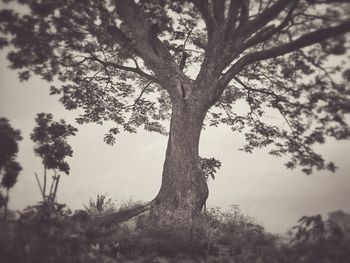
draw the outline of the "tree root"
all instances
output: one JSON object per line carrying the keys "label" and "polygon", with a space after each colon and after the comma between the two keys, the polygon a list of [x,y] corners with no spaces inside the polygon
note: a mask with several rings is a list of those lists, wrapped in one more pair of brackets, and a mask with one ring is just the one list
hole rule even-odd
{"label": "tree root", "polygon": [[121,223],[129,220],[136,216],[137,216],[147,211],[151,210],[152,206],[153,206],[153,202],[151,202],[144,204],[129,208],[123,209],[115,213],[99,216],[92,217],[90,223],[93,223],[94,225],[98,225],[102,227],[110,227],[111,225]]}

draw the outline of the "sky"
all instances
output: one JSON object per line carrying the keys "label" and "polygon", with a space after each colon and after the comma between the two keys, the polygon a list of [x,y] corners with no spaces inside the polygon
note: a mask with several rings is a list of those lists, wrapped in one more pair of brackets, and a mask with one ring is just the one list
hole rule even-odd
{"label": "sky", "polygon": [[[19,82],[16,72],[9,69],[3,50],[0,54],[0,116],[8,118],[14,128],[21,130],[23,139],[19,144],[18,160],[23,168],[17,183],[10,193],[10,208],[20,210],[41,200],[34,173],[43,174],[43,167],[39,158],[35,156],[33,150],[34,145],[29,136],[35,125],[35,115],[41,112],[52,113],[56,120],[63,118],[68,122],[78,127],[79,131],[75,137],[71,137],[69,141],[74,151],[73,157],[68,159],[71,169],[69,176],[62,176],[58,190],[58,201],[67,204],[72,210],[80,209],[98,194],[106,194],[117,203],[127,202],[130,198],[134,200],[151,201],[159,190],[167,140],[166,136],[140,131],[136,134],[124,133],[118,136],[116,144],[112,147],[103,143],[103,136],[109,130],[104,126],[95,124],[81,125],[76,124],[74,119],[78,116],[78,111],[67,111],[58,101],[58,97],[49,95],[49,84],[35,76],[27,82]],[[232,205],[238,205],[243,213],[252,217],[269,231],[276,233],[284,233],[291,227],[295,225],[301,216],[321,214],[325,217],[329,212],[341,209],[346,212],[350,212],[350,165],[349,161],[350,143],[345,141],[340,142],[330,141],[317,148],[325,157],[334,161],[339,168],[336,173],[317,172],[309,177],[298,170],[291,171],[286,169],[283,164],[287,158],[278,158],[268,155],[266,149],[258,150],[250,154],[237,150],[244,144],[242,135],[234,133],[225,127],[204,129],[201,136],[200,155],[204,157],[214,157],[220,160],[223,164],[215,179],[209,182],[210,195],[207,203],[207,207],[220,207],[225,211]]]}

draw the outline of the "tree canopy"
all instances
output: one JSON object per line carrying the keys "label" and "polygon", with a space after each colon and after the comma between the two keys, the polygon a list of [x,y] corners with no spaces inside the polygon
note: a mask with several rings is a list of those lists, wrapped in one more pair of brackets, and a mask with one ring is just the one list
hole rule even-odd
{"label": "tree canopy", "polygon": [[170,118],[171,107],[177,104],[179,95],[190,104],[195,104],[197,100],[203,100],[210,109],[206,116],[206,124],[213,126],[224,124],[244,134],[246,142],[241,149],[249,153],[256,148],[268,146],[272,155],[279,156],[287,154],[292,158],[285,164],[289,168],[301,167],[308,175],[315,169],[326,169],[334,171],[336,167],[332,162],[327,162],[313,150],[314,144],[324,143],[328,136],[339,140],[349,139],[350,131],[345,115],[350,112],[349,64],[347,59],[350,27],[350,3],[346,0],[240,0],[142,1],[112,1],[106,0],[90,1],[48,0],[44,1],[18,0],[19,5],[26,7],[16,10],[16,4],[0,11],[1,47],[10,46],[8,57],[12,68],[18,70],[20,79],[24,81],[35,74],[52,83],[51,94],[60,94],[60,100],[67,109],[84,109],[78,119],[80,123],[112,121],[116,124],[105,137],[106,143],[114,143],[116,135],[121,131],[135,132],[139,127],[164,134],[168,132],[163,123]]}

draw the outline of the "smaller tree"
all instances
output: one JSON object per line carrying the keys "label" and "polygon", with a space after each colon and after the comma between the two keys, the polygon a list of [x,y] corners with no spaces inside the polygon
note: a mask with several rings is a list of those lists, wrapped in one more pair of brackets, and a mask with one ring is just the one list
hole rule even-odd
{"label": "smaller tree", "polygon": [[[35,143],[34,151],[36,155],[40,157],[44,166],[44,178],[42,187],[38,177],[35,173],[40,190],[42,194],[44,204],[50,205],[48,207],[53,207],[55,203],[56,195],[60,177],[59,172],[63,172],[68,175],[70,170],[69,165],[65,159],[68,156],[72,156],[73,151],[67,140],[67,136],[76,135],[77,129],[63,120],[62,119],[58,122],[54,121],[52,114],[46,113],[39,113],[35,119],[37,124],[32,133],[31,138]],[[53,173],[50,189],[47,193],[47,170],[52,170]]]}
{"label": "smaller tree", "polygon": [[[18,162],[14,161],[17,156],[18,148],[18,143],[22,138],[19,130],[16,130],[12,128],[9,122],[6,118],[0,118],[0,173],[2,180],[0,186],[0,208],[4,206],[4,217],[6,220],[8,207],[7,209],[9,197],[9,189],[13,187],[17,181],[18,174],[22,169]],[[6,188],[6,196],[4,197],[1,192],[1,187]]]}

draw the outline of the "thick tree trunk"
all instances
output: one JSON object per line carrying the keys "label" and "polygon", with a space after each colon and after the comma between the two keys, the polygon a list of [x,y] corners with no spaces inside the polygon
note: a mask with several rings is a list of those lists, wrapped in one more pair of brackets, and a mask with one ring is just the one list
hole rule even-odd
{"label": "thick tree trunk", "polygon": [[182,85],[175,85],[172,87],[178,91],[171,94],[172,102],[172,113],[169,136],[165,160],[163,168],[162,181],[161,187],[158,194],[153,201],[135,208],[125,210],[100,218],[96,218],[91,221],[95,224],[107,226],[128,220],[146,211],[152,210],[156,215],[161,216],[158,209],[173,210],[184,210],[189,216],[193,216],[201,211],[208,197],[208,189],[205,177],[201,168],[199,154],[199,141],[205,115],[211,104],[210,97],[202,92],[209,89],[200,89],[193,83],[187,83],[187,87],[182,87]]}
{"label": "thick tree trunk", "polygon": [[208,187],[201,168],[198,150],[200,135],[206,111],[205,107],[200,106],[199,99],[194,99],[188,100],[184,99],[173,103],[169,137],[168,142],[162,177],[162,182],[160,190],[154,201],[156,205],[172,209],[179,209],[186,210],[192,213],[196,213],[200,212],[208,196]]}

